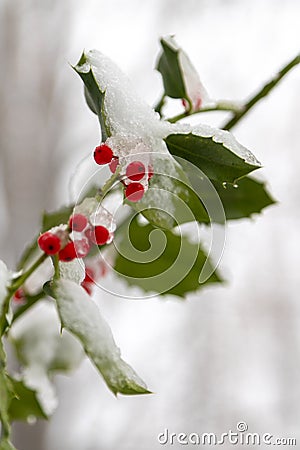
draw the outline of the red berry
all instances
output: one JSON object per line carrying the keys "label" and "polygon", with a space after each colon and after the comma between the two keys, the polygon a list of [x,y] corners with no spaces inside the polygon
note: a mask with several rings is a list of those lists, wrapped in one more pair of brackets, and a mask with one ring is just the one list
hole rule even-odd
{"label": "red berry", "polygon": [[182,99],[181,102],[182,100],[182,104],[187,111],[189,108],[189,104],[186,99]]}
{"label": "red berry", "polygon": [[149,165],[148,168],[148,181],[152,178],[154,174],[154,170],[152,165]]}
{"label": "red berry", "polygon": [[23,289],[21,288],[19,288],[14,294],[13,299],[16,303],[21,302],[26,299],[25,293]]}
{"label": "red berry", "polygon": [[87,217],[81,214],[75,214],[71,216],[69,220],[69,228],[72,230],[80,232],[83,231],[86,227],[88,222]]}
{"label": "red berry", "polygon": [[61,241],[58,236],[50,232],[46,232],[39,236],[38,240],[38,244],[41,250],[45,252],[46,254],[51,255],[58,253],[61,247]]}
{"label": "red berry", "polygon": [[22,299],[20,298],[24,297],[24,292],[22,288],[19,288],[14,294],[14,298],[17,299]]}
{"label": "red berry", "polygon": [[125,195],[128,200],[132,202],[138,202],[143,197],[144,193],[144,186],[140,183],[132,183],[128,185],[125,190]]}
{"label": "red berry", "polygon": [[92,244],[102,245],[106,244],[110,237],[110,235],[109,231],[106,227],[99,225],[101,226],[96,226],[93,228],[88,229],[85,233],[86,236]]}
{"label": "red berry", "polygon": [[76,258],[77,256],[77,255],[75,247],[74,242],[69,242],[59,253],[59,260],[65,262],[69,262]]}
{"label": "red berry", "polygon": [[85,277],[83,281],[83,282],[92,283],[94,282],[95,275],[93,270],[89,267],[85,269]]}
{"label": "red berry", "polygon": [[130,180],[134,181],[138,181],[142,179],[145,175],[145,167],[143,163],[139,161],[134,161],[129,164],[126,169],[126,175]]}
{"label": "red berry", "polygon": [[107,145],[103,143],[99,146],[96,147],[94,151],[94,159],[97,164],[102,165],[109,163],[110,163],[113,157],[113,152],[111,148]]}
{"label": "red berry", "polygon": [[92,288],[93,284],[89,282],[83,281],[81,284],[81,285],[90,296],[92,295]]}
{"label": "red berry", "polygon": [[118,165],[119,163],[119,159],[118,157],[114,157],[111,161],[109,165],[110,171],[113,173],[115,173]]}
{"label": "red berry", "polygon": [[109,231],[106,227],[99,225],[101,226],[95,226],[93,235],[94,241],[97,245],[102,245],[106,244],[109,239],[110,235]]}

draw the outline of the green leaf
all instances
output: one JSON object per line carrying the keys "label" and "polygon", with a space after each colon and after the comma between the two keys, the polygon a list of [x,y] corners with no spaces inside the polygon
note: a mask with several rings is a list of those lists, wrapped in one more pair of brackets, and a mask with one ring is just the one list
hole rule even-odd
{"label": "green leaf", "polygon": [[[3,349],[0,349],[0,355],[2,367],[0,367],[0,419],[2,427],[2,433],[3,437],[9,439],[10,434],[11,430],[9,413],[8,412],[10,404],[14,396],[12,385],[4,367],[3,366],[3,359],[4,353]],[[1,444],[0,447],[1,450]]]}
{"label": "green leaf", "polygon": [[[198,73],[187,55],[177,44],[172,36],[169,36],[162,39],[161,43],[163,50],[158,62],[157,69],[162,75],[165,92],[164,94],[170,97],[175,98],[185,99],[184,105],[186,110],[190,111],[199,111],[204,102],[210,101],[207,93],[201,81]],[[163,106],[163,98],[156,108],[159,112]]]}
{"label": "green leaf", "polygon": [[227,220],[242,219],[240,218],[250,217],[255,213],[259,213],[266,207],[276,203],[266,189],[265,184],[250,177],[244,177],[238,181],[236,186],[228,185],[225,187],[220,183],[216,181],[213,182],[222,202],[225,212]]}
{"label": "green leaf", "polygon": [[176,46],[174,44],[170,38],[163,38],[160,40],[163,50],[157,65],[157,69],[162,75],[165,93],[169,97],[189,100],[187,95],[182,71],[179,59],[179,57],[181,50]]}
{"label": "green leaf", "polygon": [[28,420],[30,417],[46,419],[48,418],[41,406],[37,398],[36,392],[26,387],[22,381],[18,381],[11,379],[12,384],[15,395],[10,404],[8,412],[10,420]]}
{"label": "green leaf", "polygon": [[[9,405],[14,395],[13,388],[7,373],[6,366],[6,356],[3,344],[3,336],[0,336],[0,418],[1,426],[0,449],[5,449],[13,448],[9,441],[11,429],[8,411]],[[6,320],[5,314],[6,312],[7,288],[10,278],[9,272],[4,262],[0,260],[0,327],[2,332],[3,323],[4,325]]]}
{"label": "green leaf", "polygon": [[7,294],[8,293],[7,288],[10,279],[10,275],[7,267],[4,262],[0,259],[0,315],[1,319],[4,312],[4,305]]}
{"label": "green leaf", "polygon": [[52,383],[52,374],[58,371],[68,372],[78,367],[83,358],[84,354],[81,347],[75,338],[66,331],[60,333],[60,324],[54,305],[46,301],[39,303],[36,307],[31,309],[22,320],[16,323],[11,330],[10,335],[10,339],[16,351],[19,360],[22,364],[22,378],[26,386],[36,392],[37,398],[45,415],[50,416],[55,410],[57,403],[56,395],[54,387]]}
{"label": "green leaf", "polygon": [[33,240],[26,246],[22,254],[17,266],[17,270],[22,270],[32,258],[33,256],[36,252],[38,248],[37,240],[39,236],[35,236]]}
{"label": "green leaf", "polygon": [[106,124],[104,111],[103,106],[105,92],[102,92],[97,82],[92,69],[89,63],[88,64],[88,59],[85,53],[83,53],[78,63],[73,68],[78,74],[81,78],[84,83],[85,87],[85,95],[86,101],[90,109],[98,116],[101,128],[102,141],[105,141],[110,134],[109,130]]}
{"label": "green leaf", "polygon": [[149,188],[146,192],[141,201],[133,203],[126,200],[125,203],[129,204],[132,208],[141,213],[151,224],[160,228],[171,229],[180,224],[196,220],[205,223],[209,222],[209,218],[205,208],[196,194],[193,190],[190,182],[181,166],[171,157],[162,155],[156,156],[153,155],[154,170],[155,174],[151,180]]}
{"label": "green leaf", "polygon": [[230,133],[220,130],[209,129],[209,133],[212,137],[203,137],[195,132],[187,134],[171,134],[164,139],[171,154],[178,156],[189,161],[200,169],[208,178],[222,182],[232,183],[261,166],[251,152],[238,143]]}
{"label": "green leaf", "polygon": [[16,449],[12,444],[8,438],[5,438],[1,440],[0,445],[0,450],[16,450]]}
{"label": "green leaf", "polygon": [[207,283],[214,283],[223,281],[215,271],[204,284],[199,284],[199,275],[208,257],[198,244],[189,242],[187,238],[173,233],[167,230],[162,231],[157,229],[150,224],[141,226],[136,218],[132,220],[129,230],[129,236],[124,234],[118,247],[120,251],[115,262],[115,269],[126,281],[130,285],[141,287],[144,291],[156,292],[162,295],[172,294],[183,298],[188,292],[195,291],[203,287]]}
{"label": "green leaf", "polygon": [[13,386],[8,376],[6,369],[6,355],[3,346],[2,339],[1,337],[0,344],[0,420],[2,429],[1,434],[2,440],[0,437],[0,449],[6,449],[13,448],[9,441],[11,431],[10,418],[8,412],[9,406],[14,396]]}
{"label": "green leaf", "polygon": [[[250,217],[255,213],[259,213],[266,207],[275,203],[273,199],[266,189],[265,184],[247,176],[242,178],[234,185],[228,184],[224,185],[220,182],[215,180],[211,180],[201,175],[196,167],[186,160],[178,160],[181,164],[185,174],[189,177],[190,185],[193,189],[190,189],[190,197],[188,200],[188,204],[192,209],[196,220],[200,223],[219,223],[223,224],[225,220],[232,220]],[[208,212],[206,218],[203,212],[203,204]],[[199,215],[198,211],[202,212]]]}
{"label": "green leaf", "polygon": [[274,203],[264,184],[250,177],[242,177],[235,186],[228,184],[224,187],[222,183],[202,176],[195,167],[185,160],[177,159],[181,166],[169,158],[160,159],[156,167],[156,173],[150,181],[150,188],[140,202],[133,204],[127,201],[136,211],[141,212],[146,219],[153,225],[160,228],[171,229],[180,224],[195,221],[206,224],[211,222],[218,223],[224,223],[225,219],[232,220],[248,217]]}
{"label": "green leaf", "polygon": [[143,382],[129,365],[121,359],[120,352],[114,341],[110,328],[102,316],[96,304],[90,298],[83,288],[72,281],[65,279],[56,280],[53,290],[53,296],[57,301],[57,306],[62,326],[79,339],[87,355],[102,375],[107,385],[114,394],[120,393],[128,395],[145,394],[149,392]]}
{"label": "green leaf", "polygon": [[33,295],[28,295],[30,294],[26,293],[26,303],[19,305],[18,306],[14,312],[13,321],[14,322],[28,310],[35,304],[40,300],[44,298],[46,293],[42,290]]}
{"label": "green leaf", "polygon": [[50,229],[51,228],[61,224],[67,224],[70,216],[72,214],[73,210],[73,205],[68,205],[70,206],[64,206],[58,210],[54,212],[44,212],[42,219],[42,232],[44,232]]}
{"label": "green leaf", "polygon": [[[21,331],[14,331],[13,334],[14,337],[12,341],[19,359],[25,368],[26,373],[33,368],[39,367],[39,372],[47,376],[53,372],[69,372],[78,367],[83,358],[83,353],[81,348],[76,340],[73,336],[66,332],[60,333],[57,317],[53,314],[49,312],[47,316],[41,316],[39,323],[37,315],[32,314],[26,325],[23,324]],[[48,346],[48,354],[43,356],[43,349]]]}
{"label": "green leaf", "polygon": [[[56,211],[52,212],[44,212],[42,218],[41,232],[44,232],[57,225],[67,223],[71,214],[73,210],[73,205],[64,206]],[[25,249],[18,263],[17,270],[21,270],[22,268],[26,267],[26,265],[32,258],[38,249],[37,240],[39,236],[36,236],[28,245]]]}

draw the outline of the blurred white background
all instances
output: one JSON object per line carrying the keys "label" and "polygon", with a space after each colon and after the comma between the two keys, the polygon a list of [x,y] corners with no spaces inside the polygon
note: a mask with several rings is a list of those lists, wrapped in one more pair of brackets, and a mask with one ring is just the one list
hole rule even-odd
{"label": "blurred white background", "polygon": [[[279,203],[255,218],[230,224],[221,270],[228,284],[190,296],[184,303],[173,298],[143,301],[121,300],[98,291],[96,295],[125,358],[147,382],[154,395],[138,397],[113,397],[87,360],[72,377],[58,376],[56,380],[60,401],[59,406],[50,423],[31,426],[18,425],[15,431],[17,448],[21,450],[135,450],[158,449],[157,435],[166,428],[173,432],[222,433],[235,428],[238,421],[246,421],[250,432],[270,433],[277,437],[296,437],[300,443],[300,333],[299,278],[300,180],[298,173],[300,161],[300,67],[298,67],[233,130],[239,141],[252,150],[264,166],[260,175],[268,180],[270,190]],[[188,52],[211,97],[241,100],[254,91],[278,69],[299,52],[300,32],[299,28],[300,4],[298,0],[226,0],[185,0],[117,1],[87,0],[85,4],[74,0],[0,0],[0,46],[1,62],[0,81],[0,195],[1,257],[10,265],[14,264],[26,243],[38,229],[41,210],[52,210],[68,201],[68,180],[80,160],[90,153],[99,140],[97,120],[85,106],[81,81],[67,63],[76,63],[83,49],[97,48],[108,55],[130,76],[138,91],[150,103],[155,103],[161,92],[160,75],[153,70],[159,47],[159,36],[174,33],[180,45]],[[199,116],[198,120],[215,125],[222,124],[226,116],[219,114]],[[178,443],[171,448],[182,448]]]}

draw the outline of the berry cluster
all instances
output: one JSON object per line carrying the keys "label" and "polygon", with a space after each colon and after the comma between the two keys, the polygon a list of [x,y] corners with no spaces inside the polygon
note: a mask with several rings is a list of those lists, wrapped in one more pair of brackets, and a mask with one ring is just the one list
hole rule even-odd
{"label": "berry cluster", "polygon": [[99,210],[89,216],[75,212],[69,219],[68,225],[62,225],[55,227],[39,236],[38,241],[39,248],[48,255],[58,255],[60,261],[65,262],[69,262],[77,258],[85,258],[89,253],[93,245],[104,245],[111,242],[113,238],[114,225],[110,214],[101,206]]}
{"label": "berry cluster", "polygon": [[109,164],[109,168],[114,174],[119,166],[121,183],[124,185],[124,194],[127,200],[133,202],[137,202],[142,199],[143,196],[148,187],[148,183],[153,175],[153,167],[149,164],[147,166],[141,161],[137,160],[133,160],[130,162],[125,164],[121,164],[120,158],[116,156],[110,146],[106,142],[96,147],[94,151],[94,160],[99,165]]}
{"label": "berry cluster", "polygon": [[[103,206],[98,204],[96,198],[86,198],[82,203],[74,208],[73,213],[69,219],[68,224],[56,226],[41,234],[38,239],[38,244],[41,250],[46,254],[51,256],[58,255],[59,261],[65,262],[69,262],[77,258],[86,258],[89,254],[92,247],[96,245],[101,246],[110,243],[114,236],[116,225],[111,214]],[[132,154],[129,158],[117,153],[113,151],[108,141],[95,148],[94,153],[94,159],[97,164],[102,165],[109,164],[110,171],[114,173],[118,170],[119,181],[123,184],[125,198],[132,202],[139,202],[148,188],[149,181],[153,175],[153,168],[149,161],[145,159],[143,152],[135,153],[136,160]],[[92,268],[87,268],[85,278],[81,284],[90,295],[93,282],[94,284],[95,273]],[[142,155],[143,162],[137,158],[137,155]],[[105,273],[101,271],[101,277]]]}

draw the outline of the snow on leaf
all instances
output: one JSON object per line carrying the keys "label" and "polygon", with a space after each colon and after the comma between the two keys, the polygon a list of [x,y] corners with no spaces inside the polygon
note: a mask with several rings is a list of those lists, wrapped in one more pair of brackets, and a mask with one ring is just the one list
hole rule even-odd
{"label": "snow on leaf", "polygon": [[[104,55],[96,50],[92,50],[85,54],[85,62],[81,67],[82,71],[92,70],[100,89],[105,92],[104,107],[106,118],[110,125],[110,133],[113,139],[111,146],[115,145],[119,156],[128,156],[139,143],[143,143],[144,152],[169,154],[164,141],[170,134],[190,133],[194,136],[205,138],[211,138],[214,143],[221,144],[225,149],[229,150],[250,165],[259,168],[260,164],[251,152],[239,143],[230,132],[203,125],[192,127],[188,125],[174,124],[161,120],[159,116],[148,104],[138,97],[130,82],[114,62]],[[186,66],[186,73],[192,72],[187,63],[188,59],[185,55],[182,60]],[[174,42],[168,41],[171,48],[179,50]]]}
{"label": "snow on leaf", "polygon": [[50,373],[58,370],[63,371],[68,371],[77,367],[83,358],[83,353],[75,338],[66,332],[60,333],[60,326],[54,306],[44,302],[40,302],[21,319],[15,323],[11,330],[10,336],[23,366],[22,375],[25,386],[37,392],[37,398],[46,415],[51,415],[54,411],[57,405],[57,399],[54,387],[49,377]]}
{"label": "snow on leaf", "polygon": [[188,56],[177,44],[172,36],[168,36],[160,40],[163,50],[163,51],[158,62],[157,69],[161,74],[163,78],[164,86],[166,95],[175,98],[181,98],[187,101],[185,103],[190,103],[193,111],[199,110],[202,105],[209,103],[209,97],[205,89],[195,68],[191,62]]}
{"label": "snow on leaf", "polygon": [[82,259],[77,258],[72,261],[68,262],[59,262],[59,269],[61,278],[68,279],[73,281],[78,284],[81,284],[85,277],[85,265]]}
{"label": "snow on leaf", "polygon": [[55,389],[43,367],[37,364],[24,368],[23,375],[24,384],[29,388],[37,392],[37,397],[40,404],[46,416],[52,415],[55,410],[57,406],[58,402],[56,395]]}
{"label": "snow on leaf", "polygon": [[87,197],[79,204],[75,206],[73,213],[74,214],[82,214],[88,217],[90,216],[97,210],[98,204],[97,200],[93,197]]}
{"label": "snow on leaf", "polygon": [[135,90],[126,75],[106,56],[95,50],[91,50],[87,55],[87,60],[91,65],[94,75],[100,86],[106,93],[104,103],[104,107],[109,125],[112,134],[122,134],[141,137],[142,136],[157,135],[158,132],[164,135],[167,127],[164,123],[159,120],[159,116],[143,99],[139,98]]}
{"label": "snow on leaf", "polygon": [[211,137],[215,143],[220,143],[227,149],[231,151],[244,160],[248,164],[258,167],[262,165],[256,158],[251,151],[238,142],[234,135],[230,132],[225,130],[219,129],[214,128],[207,125],[198,125],[195,127],[193,127],[192,132],[195,136],[206,137]]}
{"label": "snow on leaf", "polygon": [[30,389],[21,381],[10,378],[12,383],[15,396],[12,400],[10,404],[8,413],[11,421],[18,420],[27,420],[41,418],[46,419],[48,418],[42,408],[37,398],[36,392]]}
{"label": "snow on leaf", "polygon": [[57,305],[59,313],[63,326],[78,338],[82,344],[86,353],[102,375],[108,386],[115,394],[119,393],[131,395],[136,394],[144,394],[149,392],[143,382],[129,365],[121,359],[119,348],[116,345],[109,326],[101,315],[97,306],[90,298],[84,289],[69,280],[61,280],[56,281],[54,288],[54,296],[57,301]]}
{"label": "snow on leaf", "polygon": [[174,132],[164,139],[171,154],[178,156],[189,161],[199,168],[203,173],[211,179],[225,182],[234,183],[235,181],[248,173],[261,167],[261,164],[249,150],[239,143],[236,139],[230,132],[218,129],[205,125],[199,125],[195,127],[177,124],[174,128]]}
{"label": "snow on leaf", "polygon": [[[161,175],[161,170],[166,170],[165,176],[154,176],[148,185],[147,179],[144,187],[146,192],[142,200],[131,206],[140,211],[154,224],[166,228],[171,228],[174,223],[172,216],[177,209],[175,197],[182,200],[193,197],[183,185],[172,178],[169,169],[173,166],[171,172],[177,172],[176,178],[182,179],[178,172],[178,167],[171,155],[178,156],[192,163],[202,171],[209,179],[231,183],[260,167],[260,164],[251,152],[239,143],[231,133],[204,125],[194,127],[186,124],[170,123],[160,119],[159,115],[137,95],[129,80],[111,60],[96,50],[85,53],[76,69],[79,74],[91,71],[101,92],[105,92],[102,108],[109,131],[107,142],[119,158],[120,175],[124,175],[127,164],[138,156],[140,160],[157,168]],[[188,99],[196,108],[194,101],[204,100],[206,94],[197,74],[185,53],[179,48],[172,38],[162,39],[164,51],[162,58],[163,66],[168,73],[169,88],[176,90],[167,95]],[[200,213],[196,220],[207,222],[205,214]],[[174,81],[174,72],[177,77]],[[173,199],[170,193],[174,193]],[[164,164],[160,163],[163,158]]]}
{"label": "snow on leaf", "polygon": [[160,121],[159,116],[147,103],[138,96],[134,88],[127,77],[114,62],[97,50],[91,50],[83,55],[81,59],[84,63],[75,67],[77,72],[87,72],[91,70],[99,87],[100,91],[105,92],[103,103],[103,110],[105,117],[105,122],[110,135],[144,136],[158,135],[165,136],[168,124]]}
{"label": "snow on leaf", "polygon": [[209,98],[207,92],[202,83],[197,72],[185,52],[181,51],[179,54],[179,61],[183,75],[184,82],[188,98],[192,101],[192,111],[197,111],[204,105],[208,103]]}

